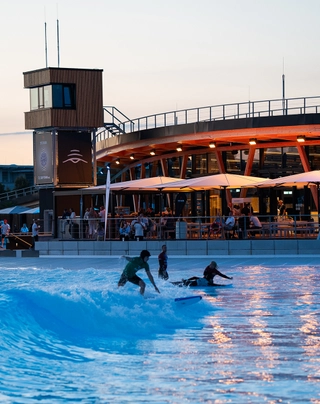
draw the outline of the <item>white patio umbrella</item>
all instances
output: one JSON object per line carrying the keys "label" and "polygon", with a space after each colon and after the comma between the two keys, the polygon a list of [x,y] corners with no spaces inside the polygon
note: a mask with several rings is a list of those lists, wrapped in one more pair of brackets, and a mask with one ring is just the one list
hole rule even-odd
{"label": "white patio umbrella", "polygon": [[110,189],[114,191],[126,190],[130,191],[137,190],[141,191],[145,189],[149,191],[153,190],[157,190],[161,189],[164,184],[169,183],[175,183],[183,181],[177,178],[161,176],[156,177],[144,178],[138,180],[126,181],[121,183],[117,183],[111,184]]}
{"label": "white patio umbrella", "polygon": [[234,188],[243,187],[248,184],[252,184],[263,181],[263,178],[258,177],[239,175],[235,174],[221,173],[223,174],[218,174],[206,176],[183,180],[176,182],[166,183],[161,186],[161,192],[188,192],[205,190],[218,189],[225,190],[224,196],[227,201],[227,189]]}
{"label": "white patio umbrella", "polygon": [[[138,180],[134,180],[115,183],[110,184],[110,192],[117,192],[121,193],[121,191],[134,193],[134,190],[136,194],[144,193],[142,191],[150,192],[154,192],[161,191],[162,186],[168,182],[178,182],[183,180],[171,177],[159,176],[154,177],[144,178]],[[81,194],[92,194],[90,195],[99,194],[106,194],[106,184],[94,187],[90,187],[81,189]]]}
{"label": "white patio umbrella", "polygon": [[160,190],[167,191],[177,189],[184,191],[195,191],[215,189],[220,189],[233,188],[244,187],[251,184],[252,185],[256,183],[262,183],[264,179],[259,177],[248,176],[233,174],[223,173],[225,174],[218,174],[183,180],[178,181],[180,182],[174,182],[163,184]]}
{"label": "white patio umbrella", "polygon": [[[183,181],[183,180],[171,177],[158,176],[156,177],[144,178],[136,180],[127,181],[116,183],[110,184],[110,191],[144,191],[142,190],[151,191],[156,191],[162,188],[164,184],[169,183]],[[99,193],[104,194],[106,189],[106,184],[94,187],[89,187],[81,190],[84,193]]]}
{"label": "white patio umbrella", "polygon": [[317,207],[319,220],[320,221],[319,211],[320,209],[319,195],[320,179],[320,170],[313,170],[315,171],[310,171],[274,179],[270,179],[266,181],[259,183],[255,184],[255,186],[260,188],[265,187],[278,187],[282,186],[291,187],[296,186],[298,187],[307,186],[311,187],[311,189]]}
{"label": "white patio umbrella", "polygon": [[292,175],[288,176],[281,177],[274,179],[269,179],[260,183],[254,184],[254,186],[260,187],[281,186],[283,185],[288,186],[299,186],[312,185],[316,185],[316,186],[320,184],[320,170],[313,170],[315,171],[310,171]]}

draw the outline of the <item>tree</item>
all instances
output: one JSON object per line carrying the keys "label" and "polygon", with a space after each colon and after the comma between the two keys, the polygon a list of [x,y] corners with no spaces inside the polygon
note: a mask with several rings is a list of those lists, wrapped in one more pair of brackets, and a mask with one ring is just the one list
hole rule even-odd
{"label": "tree", "polygon": [[0,194],[3,193],[5,193],[6,192],[5,187],[1,182],[0,185]]}
{"label": "tree", "polygon": [[30,185],[28,181],[25,176],[21,175],[15,179],[15,189],[20,189],[29,187]]}

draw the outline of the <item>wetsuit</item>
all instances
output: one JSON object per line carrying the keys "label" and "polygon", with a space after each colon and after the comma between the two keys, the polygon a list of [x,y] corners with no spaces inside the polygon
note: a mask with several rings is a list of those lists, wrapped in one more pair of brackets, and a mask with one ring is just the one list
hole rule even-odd
{"label": "wetsuit", "polygon": [[230,279],[231,278],[223,274],[215,268],[211,268],[209,264],[205,269],[204,272],[203,276],[209,283],[213,283],[213,280],[214,276],[218,275],[226,279]]}
{"label": "wetsuit", "polygon": [[167,269],[168,257],[165,251],[162,251],[159,255],[158,257],[159,263],[158,277],[162,279],[166,280],[170,277],[169,276],[167,272]]}
{"label": "wetsuit", "polygon": [[209,264],[205,269],[204,271],[203,278],[200,278],[195,276],[183,281],[183,284],[187,286],[209,286],[214,284],[214,278],[217,274],[218,275],[226,279],[233,279],[223,274],[215,268],[211,268]]}
{"label": "wetsuit", "polygon": [[136,257],[129,261],[124,269],[122,274],[118,283],[118,286],[124,286],[126,283],[128,281],[137,285],[138,285],[141,280],[136,274],[138,270],[144,269],[149,272],[149,264],[139,257]]}

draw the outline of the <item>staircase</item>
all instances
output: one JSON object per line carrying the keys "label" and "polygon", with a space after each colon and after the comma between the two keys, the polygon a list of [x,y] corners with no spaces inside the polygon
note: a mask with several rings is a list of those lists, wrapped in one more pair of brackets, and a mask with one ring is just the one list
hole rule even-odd
{"label": "staircase", "polygon": [[127,133],[126,132],[126,128],[129,124],[130,130],[133,132],[134,122],[130,119],[114,106],[103,106],[104,114],[107,118],[104,124],[104,129],[98,134],[100,135],[103,133],[108,132],[109,136],[105,137],[111,137]]}

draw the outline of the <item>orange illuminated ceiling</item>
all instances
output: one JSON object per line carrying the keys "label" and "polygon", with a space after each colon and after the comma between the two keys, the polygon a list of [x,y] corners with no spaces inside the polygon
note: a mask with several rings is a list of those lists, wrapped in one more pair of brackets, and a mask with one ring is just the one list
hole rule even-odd
{"label": "orange illuminated ceiling", "polygon": [[[189,154],[214,153],[214,150],[220,151],[245,150],[252,147],[259,149],[289,147],[295,147],[303,145],[320,145],[320,124],[295,125],[291,126],[277,126],[253,128],[233,129],[206,131],[201,132],[196,130],[196,125],[184,125],[195,130],[180,130],[183,125],[164,128],[156,128],[152,130],[145,131],[147,134],[143,137],[144,131],[136,132],[109,138],[97,143],[97,161],[103,163],[111,163],[117,159],[120,159],[122,165],[135,165],[140,161],[147,162]],[[305,136],[305,142],[299,144],[297,140],[298,136]],[[254,146],[250,146],[249,141],[253,138],[257,141]],[[181,153],[176,150],[178,144],[182,149]],[[216,148],[209,148],[210,143],[214,143]],[[155,156],[150,155],[151,150],[155,150]]]}

